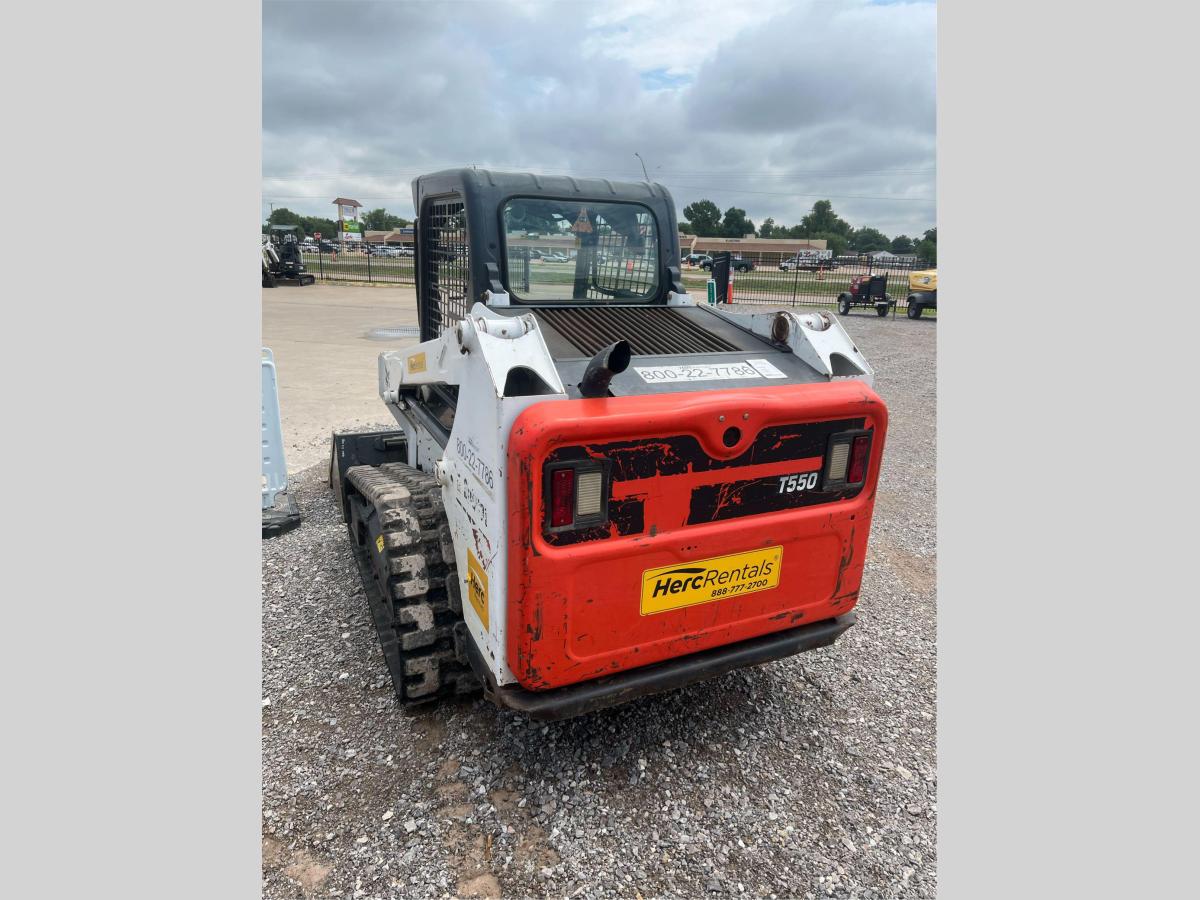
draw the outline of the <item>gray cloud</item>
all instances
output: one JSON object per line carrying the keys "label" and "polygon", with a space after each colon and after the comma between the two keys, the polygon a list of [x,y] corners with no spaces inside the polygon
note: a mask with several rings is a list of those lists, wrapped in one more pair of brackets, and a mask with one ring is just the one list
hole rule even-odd
{"label": "gray cloud", "polygon": [[592,4],[515,2],[461,3],[337,3],[267,0],[263,22],[263,200],[308,214],[330,215],[332,198],[341,194],[411,217],[411,178],[424,171],[464,164],[641,179],[635,149],[682,206],[702,197],[746,209],[753,220],[793,224],[823,196],[850,222],[914,236],[934,224],[935,114],[935,13],[931,4],[805,3],[764,2],[738,11],[717,2]]}

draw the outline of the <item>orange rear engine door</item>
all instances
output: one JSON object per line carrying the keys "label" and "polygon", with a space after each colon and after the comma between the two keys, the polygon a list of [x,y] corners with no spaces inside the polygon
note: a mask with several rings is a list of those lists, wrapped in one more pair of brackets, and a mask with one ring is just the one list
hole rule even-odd
{"label": "orange rear engine door", "polygon": [[[509,449],[508,661],[522,686],[533,691],[553,688],[837,616],[853,608],[857,600],[887,422],[886,406],[868,386],[856,380],[827,383],[599,399],[550,401],[527,408],[514,423]],[[606,472],[607,522],[577,529],[555,530],[549,526],[548,472],[563,464],[600,462]],[[849,434],[870,436],[864,482],[852,487],[829,485],[822,476],[831,439]]]}

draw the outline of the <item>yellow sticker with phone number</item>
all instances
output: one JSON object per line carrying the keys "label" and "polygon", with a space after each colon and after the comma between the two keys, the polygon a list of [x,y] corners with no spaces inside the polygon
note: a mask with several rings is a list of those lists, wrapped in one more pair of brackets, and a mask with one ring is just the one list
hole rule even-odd
{"label": "yellow sticker with phone number", "polygon": [[782,546],[768,548],[645,570],[643,574],[640,611],[643,616],[775,588],[779,583],[782,555]]}

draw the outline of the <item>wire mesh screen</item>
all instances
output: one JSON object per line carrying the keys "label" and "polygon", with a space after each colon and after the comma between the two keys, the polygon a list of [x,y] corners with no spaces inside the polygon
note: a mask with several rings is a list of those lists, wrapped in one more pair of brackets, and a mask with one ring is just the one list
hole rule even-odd
{"label": "wire mesh screen", "polygon": [[651,223],[639,223],[637,236],[602,230],[596,237],[592,274],[585,294],[588,299],[632,298],[646,295],[656,287],[658,266],[657,240],[647,240],[646,231],[654,229]]}
{"label": "wire mesh screen", "polygon": [[661,281],[660,243],[653,216],[647,207],[634,203],[514,197],[503,208],[506,251],[506,285],[520,301],[645,301],[656,297]]}
{"label": "wire mesh screen", "polygon": [[462,200],[454,196],[427,202],[420,223],[421,235],[420,242],[423,307],[421,314],[422,341],[433,339],[465,317],[468,311],[467,299],[469,264],[465,211]]}

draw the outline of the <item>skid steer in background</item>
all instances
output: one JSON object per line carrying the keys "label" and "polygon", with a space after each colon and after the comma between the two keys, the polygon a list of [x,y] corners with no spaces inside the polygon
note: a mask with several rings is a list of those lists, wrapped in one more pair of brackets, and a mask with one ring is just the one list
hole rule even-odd
{"label": "skid steer in background", "polygon": [[[401,427],[392,433],[334,434],[330,479],[346,523],[395,690],[406,704],[483,689],[492,702],[542,718],[564,718],[833,643],[854,621],[887,422],[886,407],[871,388],[873,371],[833,315],[824,312],[739,314],[699,305],[682,289],[674,201],[661,185],[464,169],[423,176],[414,181],[417,292],[422,343],[378,357],[379,394]],[[529,241],[575,254],[572,267],[530,267],[524,245]]]}

